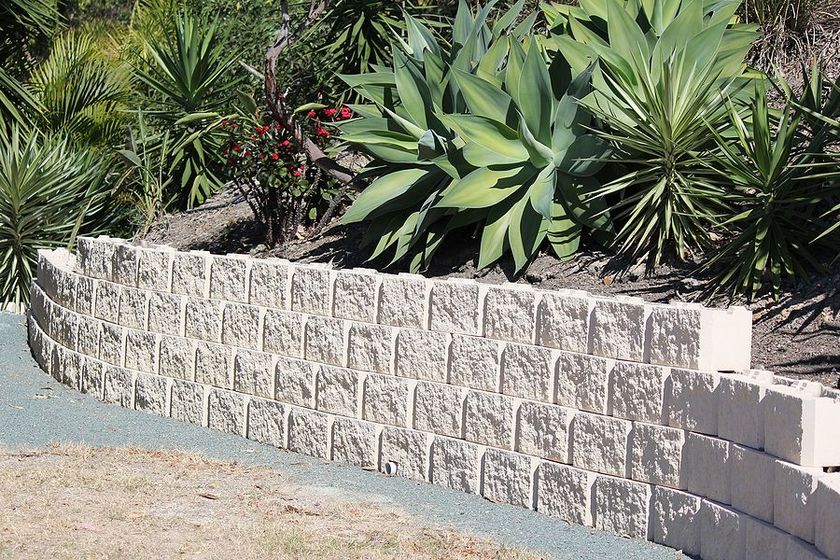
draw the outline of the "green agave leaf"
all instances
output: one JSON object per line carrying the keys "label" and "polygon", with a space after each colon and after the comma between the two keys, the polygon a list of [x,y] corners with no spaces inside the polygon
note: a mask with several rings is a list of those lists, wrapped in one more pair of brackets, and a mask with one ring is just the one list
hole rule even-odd
{"label": "green agave leaf", "polygon": [[589,134],[578,136],[575,140],[565,151],[562,158],[557,167],[567,173],[579,177],[587,177],[598,173],[604,166],[610,153],[609,145],[600,137]]}
{"label": "green agave leaf", "polygon": [[395,50],[394,54],[396,86],[402,105],[410,116],[412,121],[418,124],[422,129],[429,129],[428,112],[432,110],[431,95],[425,80],[421,77],[416,68],[399,50]]}
{"label": "green agave leaf", "polygon": [[366,188],[362,192],[350,208],[341,219],[342,223],[355,223],[363,220],[372,212],[380,207],[383,202],[397,197],[407,192],[413,185],[427,174],[429,170],[415,168],[395,171],[374,181]]}
{"label": "green agave leaf", "polygon": [[464,208],[487,208],[500,203],[514,192],[521,188],[524,181],[533,176],[537,171],[529,167],[496,170],[488,168],[479,168],[466,175],[462,180],[456,181],[444,192],[443,197],[435,206],[439,207]]}
{"label": "green agave leaf", "polygon": [[413,56],[417,59],[423,61],[427,52],[440,57],[440,48],[431,31],[406,12],[405,14],[405,24],[409,47]]}
{"label": "green agave leaf", "polygon": [[509,228],[514,214],[512,210],[513,203],[522,201],[521,197],[513,196],[503,202],[491,208],[483,228],[477,267],[482,269],[497,261],[504,253],[508,245],[507,241]]}
{"label": "green agave leaf", "polygon": [[494,83],[469,73],[453,68],[453,74],[471,114],[488,118],[511,125],[511,114],[512,98],[502,90],[501,83]]}
{"label": "green agave leaf", "polygon": [[519,80],[519,86],[515,98],[520,111],[528,127],[538,141],[544,144],[550,143],[553,105],[555,100],[548,72],[541,50],[536,41],[532,41],[527,53],[521,72]]}
{"label": "green agave leaf", "polygon": [[493,153],[496,158],[496,164],[517,163],[527,161],[529,157],[528,152],[519,140],[518,134],[508,126],[498,121],[484,117],[473,115],[441,115],[441,120],[460,135],[468,143],[474,143]]}
{"label": "green agave leaf", "polygon": [[[641,0],[642,8],[656,35],[661,36],[664,31],[676,17],[682,0]],[[732,5],[738,5],[733,2]]]}
{"label": "green agave leaf", "polygon": [[552,217],[547,234],[548,240],[555,254],[562,260],[568,260],[576,254],[579,248],[581,239],[582,229],[581,225],[569,217],[563,205],[555,201],[552,205]]}
{"label": "green agave leaf", "polygon": [[532,258],[547,235],[549,221],[534,210],[529,201],[528,197],[522,197],[512,208],[511,223],[508,232],[508,241],[514,260],[516,271],[521,271]]}
{"label": "green agave leaf", "polygon": [[548,166],[541,171],[529,188],[529,196],[532,207],[542,216],[550,219],[552,216],[552,207],[555,193],[556,175],[556,169],[552,166]]}
{"label": "green agave leaf", "polygon": [[520,121],[519,132],[519,137],[521,144],[527,152],[529,158],[531,162],[535,167],[540,168],[545,167],[554,161],[554,153],[549,147],[541,143],[536,139],[523,119]]}
{"label": "green agave leaf", "polygon": [[432,161],[443,156],[444,158],[447,152],[446,145],[446,140],[433,131],[428,129],[422,136],[417,143],[418,155],[420,160]]}

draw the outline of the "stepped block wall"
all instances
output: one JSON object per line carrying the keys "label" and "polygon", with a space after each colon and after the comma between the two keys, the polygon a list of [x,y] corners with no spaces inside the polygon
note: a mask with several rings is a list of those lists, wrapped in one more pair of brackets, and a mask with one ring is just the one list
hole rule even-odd
{"label": "stepped block wall", "polygon": [[81,238],[76,257],[64,251],[41,251],[33,291],[29,327],[31,348],[40,365],[63,383],[112,403],[209,427],[308,455],[391,472],[538,511],[561,520],[660,543],[707,560],[840,559],[840,474],[827,467],[840,466],[840,394],[814,383],[797,382],[750,368],[751,315],[747,309],[651,304],[634,297],[603,298],[577,291],[546,291],[520,285],[487,285],[465,280],[433,280],[414,275],[391,275],[363,269],[335,270],[325,266],[141,246],[109,238]]}

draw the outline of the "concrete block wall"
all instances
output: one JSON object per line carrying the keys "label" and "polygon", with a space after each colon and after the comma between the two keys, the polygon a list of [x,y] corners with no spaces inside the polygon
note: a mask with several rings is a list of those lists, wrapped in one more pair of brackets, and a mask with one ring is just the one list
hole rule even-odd
{"label": "concrete block wall", "polygon": [[634,298],[601,298],[577,291],[544,291],[518,285],[489,286],[466,280],[432,280],[414,275],[389,275],[367,270],[336,270],[323,266],[139,246],[108,238],[81,238],[76,257],[64,251],[41,252],[30,314],[30,345],[39,364],[62,382],[109,402],[229,432],[292,451],[369,468],[395,467],[396,474],[532,509],[567,522],[654,541],[704,559],[840,558],[840,475],[827,467],[840,466],[840,395],[817,384],[796,382],[750,368],[751,316],[745,308],[709,309],[696,305],[656,305]]}

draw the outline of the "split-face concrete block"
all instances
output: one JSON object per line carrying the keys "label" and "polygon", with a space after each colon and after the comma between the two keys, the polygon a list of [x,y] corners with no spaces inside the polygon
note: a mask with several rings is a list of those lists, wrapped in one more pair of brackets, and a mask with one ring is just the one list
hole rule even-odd
{"label": "split-face concrete block", "polygon": [[685,441],[685,432],[681,430],[643,423],[635,422],[630,435],[629,466],[629,476],[635,481],[646,482],[678,489],[686,489],[686,483],[682,466],[682,458]]}
{"label": "split-face concrete block", "polygon": [[724,440],[692,433],[687,433],[683,458],[684,478],[689,492],[725,504],[730,504],[731,498],[730,442]]}
{"label": "split-face concrete block", "polygon": [[485,498],[494,502],[510,504],[531,509],[536,507],[534,498],[532,481],[535,470],[532,465],[532,459],[528,456],[496,449],[486,449],[483,459],[483,475],[482,494]]}
{"label": "split-face concrete block", "polygon": [[119,314],[119,299],[121,287],[119,285],[104,281],[96,282],[95,304],[94,317],[110,323],[117,323]]}
{"label": "split-face concrete block", "polygon": [[163,376],[190,380],[194,379],[195,365],[196,342],[192,340],[178,337],[164,336],[161,339],[159,353],[159,373]]}
{"label": "split-face concrete block", "polygon": [[421,381],[417,383],[414,405],[414,428],[456,438],[461,436],[462,408],[467,389],[455,386]]}
{"label": "split-face concrete block", "polygon": [[430,477],[432,483],[463,492],[477,494],[480,490],[481,450],[477,445],[460,440],[443,437],[435,437],[431,449],[431,470]]}
{"label": "split-face concrete block", "polygon": [[148,373],[156,373],[157,335],[148,332],[129,330],[126,336],[125,367],[132,370]]}
{"label": "split-face concrete block", "polygon": [[138,374],[136,378],[136,384],[135,409],[163,416],[167,414],[166,406],[167,394],[167,381],[165,378],[146,374]]}
{"label": "split-face concrete block", "polygon": [[235,355],[233,369],[233,387],[235,391],[268,399],[274,396],[273,386],[275,370],[272,356],[264,353],[237,349]]}
{"label": "split-face concrete block", "polygon": [[586,411],[606,414],[608,407],[608,394],[609,380],[614,364],[614,360],[583,354],[561,352],[558,358],[555,397],[555,402],[561,405]]}
{"label": "split-face concrete block", "polygon": [[447,382],[448,350],[451,339],[451,334],[411,329],[400,329],[397,335],[395,365],[395,374],[399,376],[442,382]]}
{"label": "split-face concrete block", "polygon": [[546,402],[551,402],[554,390],[557,359],[556,352],[550,349],[533,346],[508,343],[504,347],[501,359],[501,392],[512,396]]}
{"label": "split-face concrete block", "polygon": [[378,456],[377,451],[379,435],[379,430],[376,425],[365,421],[339,417],[333,422],[332,453],[332,460],[338,461],[363,468],[377,468]]}
{"label": "split-face concrete block", "polygon": [[51,362],[51,370],[55,378],[61,382],[77,390],[79,389],[81,375],[83,367],[83,356],[60,346],[54,347]]}
{"label": "split-face concrete block", "polygon": [[77,341],[79,325],[79,316],[72,312],[61,307],[55,306],[51,315],[51,325],[49,329],[54,340],[65,347],[72,349],[77,347]]}
{"label": "split-face concrete block", "polygon": [[665,382],[669,374],[669,369],[664,367],[644,364],[624,362],[616,362],[610,380],[610,390],[609,409],[611,415],[632,420],[657,424],[661,424],[663,416]]}
{"label": "split-face concrete block", "polygon": [[158,292],[149,292],[148,315],[148,329],[153,332],[176,336],[181,334],[185,305],[185,301],[182,296]]}
{"label": "split-face concrete block", "polygon": [[104,363],[92,358],[84,358],[80,373],[79,388],[80,392],[94,395],[98,399],[102,400],[103,384],[103,371]]}
{"label": "split-face concrete block", "polygon": [[422,432],[402,428],[386,427],[382,429],[382,437],[380,457],[380,466],[390,462],[397,465],[396,475],[420,481],[427,480],[427,464],[429,452],[429,435]]}
{"label": "split-face concrete block", "polygon": [[225,346],[203,342],[198,342],[196,346],[195,375],[196,382],[218,387],[231,388],[231,376],[232,357],[233,349]]}
{"label": "split-face concrete block", "polygon": [[743,516],[745,539],[745,560],[787,560],[788,542],[792,537],[769,524],[747,516]]}
{"label": "split-face concrete block", "polygon": [[665,395],[664,402],[666,423],[670,426],[708,435],[717,435],[718,407],[718,396],[716,390],[720,380],[720,375],[715,372],[704,372],[681,369],[671,369],[671,373],[665,384]]}
{"label": "split-face concrete block", "polygon": [[233,434],[241,435],[245,436],[245,401],[243,395],[219,389],[212,389],[209,394],[208,423],[209,427],[221,431]]}
{"label": "split-face concrete block", "polygon": [[329,416],[320,412],[296,408],[292,408],[288,418],[288,450],[323,459],[327,459],[329,455],[329,437],[330,423]]}
{"label": "split-face concrete block", "polygon": [[400,274],[396,276],[384,276],[381,282],[377,318],[377,323],[400,327],[422,329],[426,327],[427,293],[430,287],[430,282],[423,277],[418,275]]}
{"label": "split-face concrete block", "polygon": [[342,416],[353,417],[358,417],[359,389],[359,374],[352,370],[336,367],[320,366],[316,382],[316,408],[321,411]]}
{"label": "split-face concrete block", "polygon": [[137,285],[138,255],[137,247],[128,243],[122,242],[115,245],[113,261],[113,281],[124,286],[134,287]]}
{"label": "split-face concrete block", "polygon": [[764,426],[763,401],[766,390],[772,385],[774,378],[772,373],[764,371],[753,371],[746,374],[732,374],[722,375],[717,389],[718,401],[718,435],[722,438],[756,449],[764,449]]}
{"label": "split-face concrete block", "polygon": [[225,305],[223,313],[223,320],[221,340],[225,344],[255,350],[260,348],[260,330],[261,312],[260,308],[251,305],[234,303]]}
{"label": "split-face concrete block", "polygon": [[840,558],[840,517],[840,472],[824,473],[820,479],[814,496],[815,506],[815,544],[817,549],[831,559]]}
{"label": "split-face concrete block", "polygon": [[128,409],[132,406],[132,402],[134,390],[133,376],[132,372],[120,367],[105,365],[103,369],[104,371],[104,382],[103,401],[112,404],[117,404]]}
{"label": "split-face concrete block", "polygon": [[571,453],[572,465],[587,470],[622,477],[626,475],[626,459],[632,423],[626,420],[604,416],[578,412],[574,417],[572,424]]}
{"label": "split-face concrete block", "polygon": [[340,366],[345,365],[346,349],[345,332],[346,324],[345,320],[311,316],[307,318],[305,327],[304,350],[304,355],[307,360],[325,364]]}
{"label": "split-face concrete block", "polygon": [[188,253],[177,253],[173,254],[172,271],[172,282],[171,289],[172,293],[196,297],[204,297],[209,295],[208,281],[210,257],[209,253],[196,251]]}
{"label": "split-face concrete block", "polygon": [[[142,289],[168,292],[171,288],[172,263],[176,252],[169,247],[157,247],[151,248],[137,247],[138,259],[137,286]],[[190,291],[189,295],[202,295],[201,291]],[[185,280],[184,271],[183,267],[181,280]],[[187,289],[183,282],[179,288]],[[187,264],[182,260],[182,266]],[[203,283],[199,287],[203,288]]]}
{"label": "split-face concrete block", "polygon": [[46,335],[32,315],[30,315],[27,321],[28,331],[28,341],[34,357],[43,371],[50,373],[51,368],[50,363],[53,343]]}
{"label": "split-face concrete block", "polygon": [[76,312],[86,315],[94,315],[94,300],[96,289],[96,281],[92,279],[79,276],[76,282],[74,299]]}
{"label": "split-face concrete block", "polygon": [[280,357],[275,368],[276,379],[275,383],[277,400],[303,407],[314,408],[315,404],[315,380],[319,369],[318,365],[299,360]]}
{"label": "split-face concrete block", "polygon": [[101,322],[95,319],[85,316],[79,316],[79,324],[76,342],[76,348],[78,352],[84,355],[94,357],[98,356],[100,326]]}
{"label": "split-face concrete block", "polygon": [[652,526],[650,536],[654,542],[682,551],[689,555],[700,556],[700,517],[701,499],[691,494],[669,488],[654,486],[652,491],[651,510],[651,522]]}
{"label": "split-face concrete block", "polygon": [[199,425],[203,425],[203,411],[204,389],[203,385],[181,380],[174,380],[172,384],[170,415],[174,419]]}
{"label": "split-face concrete block", "polygon": [[515,284],[507,284],[502,286],[492,286],[488,288],[484,303],[484,328],[485,336],[498,340],[531,344],[534,339],[536,306],[539,293],[527,286]]}
{"label": "split-face concrete block", "polygon": [[479,311],[481,300],[481,287],[477,282],[464,279],[451,279],[444,281],[434,281],[430,299],[430,317],[429,328],[434,331],[473,335],[482,335],[482,326],[479,321]]}
{"label": "split-face concrete block", "polygon": [[382,424],[403,427],[407,425],[408,412],[411,388],[411,382],[401,379],[386,375],[371,374],[366,376],[364,381],[362,413],[364,419]]}
{"label": "split-face concrete block", "polygon": [[568,523],[593,527],[591,496],[596,475],[591,472],[556,463],[544,461],[540,465],[538,475],[537,511],[553,517],[557,517]]}
{"label": "split-face concrete block", "polygon": [[223,303],[209,300],[191,298],[187,301],[185,311],[185,332],[187,337],[194,338],[210,342],[221,342],[223,310]]}
{"label": "split-face concrete block", "polygon": [[537,343],[542,346],[555,348],[571,352],[586,353],[588,349],[590,315],[595,300],[585,292],[570,290],[562,290],[558,292],[543,292],[537,314]]}
{"label": "split-face concrete block", "polygon": [[644,337],[648,312],[649,308],[641,298],[618,296],[612,299],[596,299],[591,316],[589,342],[589,353],[600,356],[638,362],[644,361]]}
{"label": "split-face concrete block", "polygon": [[77,240],[77,254],[79,263],[79,267],[83,275],[99,279],[112,280],[112,270],[114,255],[117,243],[106,236],[101,236],[97,238],[85,237],[79,237]]}
{"label": "split-face concrete block", "polygon": [[232,302],[247,302],[249,293],[248,278],[249,259],[242,256],[228,255],[230,256],[213,256],[210,265],[210,298]]}
{"label": "split-face concrete block", "polygon": [[700,556],[705,560],[745,560],[745,536],[746,532],[744,520],[747,516],[724,506],[704,499],[701,504],[700,517]]}
{"label": "split-face concrete block", "polygon": [[257,398],[250,398],[248,405],[248,417],[247,438],[251,440],[281,448],[285,447],[286,416],[287,410],[285,405],[276,401]]}
{"label": "split-face concrete block", "polygon": [[529,401],[523,401],[518,410],[517,416],[516,439],[515,450],[523,454],[532,455],[564,463],[570,463],[569,452],[570,426],[575,413],[574,409]]}
{"label": "split-face concrete block", "polygon": [[349,271],[337,271],[334,287],[333,317],[369,323],[375,323],[377,319],[377,300],[379,289],[380,277],[374,271],[351,270]]}
{"label": "split-face concrete block", "polygon": [[125,329],[116,325],[108,323],[100,323],[99,346],[99,359],[110,364],[121,367],[124,354],[125,340]]}
{"label": "split-face concrete block", "polygon": [[768,388],[763,402],[764,408],[764,446],[768,453],[802,466],[821,467],[840,466],[840,436],[837,431],[840,424],[840,400],[818,396],[822,389],[819,384],[800,383],[789,386],[778,385]]}
{"label": "split-face concrete block", "polygon": [[594,484],[593,515],[595,528],[633,538],[648,539],[648,528],[649,510],[651,498],[651,485],[608,476],[598,476]]}
{"label": "split-face concrete block", "polygon": [[516,401],[508,396],[474,391],[470,391],[465,398],[464,427],[464,438],[469,441],[485,445],[507,449],[512,449],[514,432],[514,417]]}
{"label": "split-face concrete block", "polygon": [[125,287],[121,289],[118,318],[118,323],[123,326],[135,329],[146,329],[146,321],[148,298],[148,291]]}
{"label": "split-face concrete block", "polygon": [[287,309],[289,304],[287,300],[290,262],[279,259],[253,259],[251,262],[249,286],[249,304],[278,309]]}
{"label": "split-face concrete block", "polygon": [[803,467],[782,461],[775,460],[773,477],[774,483],[774,514],[773,519],[774,525],[784,531],[810,543],[814,543],[815,511],[815,502],[814,495],[816,491],[819,479],[823,474],[822,468]]}
{"label": "split-face concrete block", "polygon": [[291,309],[294,311],[329,317],[331,310],[331,301],[332,270],[326,266],[305,265],[303,266],[293,266],[293,272],[291,280]]}
{"label": "split-face concrete block", "polygon": [[775,460],[772,456],[735,444],[731,444],[729,457],[731,478],[731,505],[738,510],[769,523],[773,523],[774,513],[774,488]]}
{"label": "split-face concrete block", "polygon": [[499,369],[499,343],[488,339],[466,336],[454,335],[450,347],[449,383],[456,385],[489,391],[496,391],[498,385]]}
{"label": "split-face concrete block", "polygon": [[392,360],[394,329],[388,326],[358,323],[350,323],[348,339],[348,367],[363,371],[381,373],[390,373]]}
{"label": "split-face concrete block", "polygon": [[264,334],[263,347],[265,351],[289,357],[299,358],[303,356],[304,320],[306,316],[297,313],[268,309],[264,318]]}

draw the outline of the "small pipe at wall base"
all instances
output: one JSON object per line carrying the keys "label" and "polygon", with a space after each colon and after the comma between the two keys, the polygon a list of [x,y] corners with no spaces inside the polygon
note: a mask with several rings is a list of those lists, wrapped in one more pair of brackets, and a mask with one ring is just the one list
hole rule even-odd
{"label": "small pipe at wall base", "polygon": [[396,475],[398,468],[398,463],[390,461],[384,464],[382,470],[383,473],[390,476]]}

